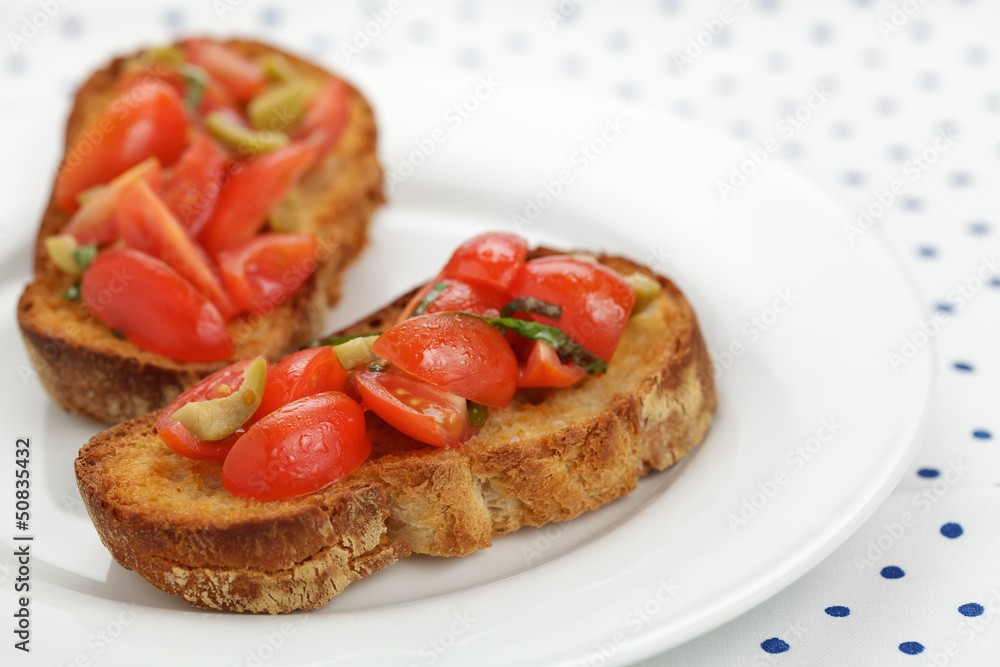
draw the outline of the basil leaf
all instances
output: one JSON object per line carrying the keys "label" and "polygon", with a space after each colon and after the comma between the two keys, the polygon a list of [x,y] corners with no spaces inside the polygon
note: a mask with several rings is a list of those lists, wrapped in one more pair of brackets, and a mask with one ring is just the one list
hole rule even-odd
{"label": "basil leaf", "polygon": [[488,417],[488,410],[486,406],[471,401],[467,401],[467,411],[470,422],[473,427],[480,427],[484,425]]}
{"label": "basil leaf", "polygon": [[378,331],[365,332],[331,337],[324,340],[311,341],[300,349],[306,349],[311,347],[328,346],[335,346],[354,339],[369,336],[380,335],[384,332]]}
{"label": "basil leaf", "polygon": [[478,318],[504,331],[509,329],[520,335],[533,340],[539,340],[548,344],[553,347],[563,362],[572,361],[582,368],[589,374],[601,374],[606,372],[608,364],[575,341],[560,329],[534,322],[507,317],[485,317],[459,310],[463,314]]}
{"label": "basil leaf", "polygon": [[184,103],[187,108],[191,110],[195,110],[200,106],[208,79],[206,72],[199,67],[191,65],[185,64],[178,69],[184,78],[186,83],[184,99]]}
{"label": "basil leaf", "polygon": [[509,317],[516,311],[536,314],[548,317],[557,320],[561,319],[562,307],[555,304],[531,297],[518,297],[513,300],[504,306],[500,313],[501,317]]}
{"label": "basil leaf", "polygon": [[442,294],[449,288],[448,283],[440,282],[433,285],[432,289],[424,297],[418,304],[410,317],[412,317],[424,314],[428,307]]}
{"label": "basil leaf", "polygon": [[98,249],[97,243],[91,243],[86,245],[81,246],[74,251],[74,258],[81,270],[85,270],[93,261],[97,257]]}

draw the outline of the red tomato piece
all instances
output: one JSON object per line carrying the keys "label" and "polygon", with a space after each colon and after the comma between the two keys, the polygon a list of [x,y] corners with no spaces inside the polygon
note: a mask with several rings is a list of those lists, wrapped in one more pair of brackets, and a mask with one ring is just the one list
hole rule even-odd
{"label": "red tomato piece", "polygon": [[189,281],[211,300],[225,319],[233,317],[238,311],[232,300],[223,288],[210,260],[191,238],[155,193],[143,182],[136,182],[126,187],[122,193],[117,216],[120,236],[127,246],[162,260]]}
{"label": "red tomato piece", "polygon": [[203,68],[213,80],[218,81],[236,99],[245,102],[254,97],[266,83],[266,78],[262,70],[256,63],[228,47],[208,40],[187,40],[183,46],[186,60]]}
{"label": "red tomato piece", "polygon": [[269,211],[285,197],[313,161],[316,149],[310,145],[298,143],[265,153],[245,163],[240,163],[229,182],[221,191],[212,216],[199,236],[199,241],[213,257],[223,250],[239,244],[255,236],[265,225]]}
{"label": "red tomato piece", "polygon": [[226,154],[207,134],[197,133],[189,146],[169,171],[163,181],[160,198],[174,216],[184,227],[192,237],[196,237],[204,227],[214,210],[219,195],[226,164]]}
{"label": "red tomato piece", "polygon": [[61,167],[55,184],[55,201],[62,210],[72,213],[78,209],[77,195],[88,188],[105,183],[151,156],[157,157],[163,166],[169,166],[178,158],[187,143],[188,121],[181,100],[171,87],[153,78],[123,91],[88,127],[78,134]]}
{"label": "red tomato piece", "polygon": [[490,407],[502,407],[510,401],[516,389],[518,374],[516,357],[502,334],[494,327],[473,316],[448,312],[414,317],[392,326],[375,341],[372,351],[403,371],[440,389]]}
{"label": "red tomato piece", "polygon": [[81,296],[84,303],[109,327],[124,334],[126,338],[151,351],[181,361],[213,361],[230,357],[234,351],[234,346],[226,328],[224,319],[215,306],[176,271],[163,262],[133,249],[122,248],[103,251],[85,271],[81,283]]}
{"label": "red tomato piece", "polygon": [[498,290],[506,290],[519,266],[524,262],[527,252],[527,241],[519,236],[511,233],[491,232],[476,236],[462,244],[453,254],[443,272],[444,277],[456,278],[485,284]]}
{"label": "red tomato piece", "polygon": [[485,285],[477,284],[452,278],[432,281],[418,291],[404,309],[399,321],[409,318],[423,299],[440,283],[447,284],[447,288],[429,304],[422,314],[427,314],[446,311],[463,311],[486,316],[498,316],[501,310],[511,299],[508,294]]}
{"label": "red tomato piece", "polygon": [[316,238],[310,234],[264,233],[219,254],[218,258],[222,279],[240,310],[261,313],[270,311],[300,289],[316,268]]}
{"label": "red tomato piece", "polygon": [[393,370],[374,372],[361,367],[355,374],[356,384],[365,407],[373,412],[394,428],[425,444],[447,448],[456,448],[474,433],[468,416],[466,399],[440,390],[426,383]]}
{"label": "red tomato piece", "polygon": [[280,362],[268,375],[265,391],[261,404],[251,419],[253,423],[281,407],[301,398],[328,391],[336,391],[343,392],[347,386],[349,377],[332,348],[327,346],[300,350]]}
{"label": "red tomato piece", "polygon": [[206,441],[198,439],[185,427],[170,416],[189,402],[202,401],[225,397],[237,390],[242,383],[244,372],[255,359],[246,359],[234,363],[205,378],[184,392],[167,407],[159,416],[156,423],[157,432],[171,450],[179,455],[198,460],[223,460],[245,430],[241,429],[235,434],[220,441]]}
{"label": "red tomato piece", "polygon": [[119,236],[116,216],[122,190],[133,181],[139,179],[143,180],[154,190],[159,190],[162,182],[162,170],[158,160],[154,157],[140,163],[114,179],[106,186],[95,186],[91,195],[73,215],[61,233],[72,234],[80,245],[84,245],[93,242],[104,244],[117,240]]}
{"label": "red tomato piece", "polygon": [[252,425],[231,450],[222,468],[223,487],[236,496],[267,500],[298,496],[316,491],[349,474],[367,458],[371,451],[362,407],[341,392],[327,392],[299,399],[271,413]]}
{"label": "red tomato piece", "polygon": [[597,263],[566,256],[552,256],[526,261],[517,271],[509,289],[511,295],[532,297],[561,306],[563,310],[559,321],[532,313],[531,319],[544,324],[558,327],[590,352],[607,362],[611,359],[631,312],[635,298],[634,290],[624,278],[612,270]]}
{"label": "red tomato piece", "polygon": [[317,159],[323,156],[337,143],[347,123],[349,110],[349,91],[347,85],[341,80],[332,76],[307,104],[302,121],[296,133],[295,137],[315,146],[317,150]]}
{"label": "red tomato piece", "polygon": [[523,388],[552,387],[564,387],[572,385],[587,375],[587,372],[572,362],[565,364],[561,362],[555,350],[549,345],[541,341],[535,341],[525,364],[520,369],[518,387]]}

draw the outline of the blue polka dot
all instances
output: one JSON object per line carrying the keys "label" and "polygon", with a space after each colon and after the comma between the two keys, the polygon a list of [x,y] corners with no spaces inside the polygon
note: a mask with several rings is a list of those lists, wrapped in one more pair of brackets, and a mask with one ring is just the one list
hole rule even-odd
{"label": "blue polka dot", "polygon": [[916,655],[922,653],[926,648],[918,642],[908,641],[909,642],[904,642],[899,645],[899,650],[904,653],[910,655]]}
{"label": "blue polka dot", "polygon": [[849,139],[854,133],[854,128],[848,121],[838,121],[831,126],[831,130],[834,137],[838,139]]}
{"label": "blue polka dot", "polygon": [[964,532],[964,531],[961,525],[957,523],[946,523],[940,527],[940,533],[944,536],[950,539],[955,539],[961,536]]}
{"label": "blue polka dot", "polygon": [[509,33],[504,43],[508,50],[513,53],[522,53],[528,50],[530,46],[530,40],[527,34],[521,31],[516,31]]}
{"label": "blue polka dot", "polygon": [[918,249],[919,255],[926,258],[932,258],[936,256],[937,252],[936,248],[928,246],[923,246]]}
{"label": "blue polka dot", "polygon": [[470,0],[461,3],[458,7],[458,15],[461,20],[466,21],[474,21],[480,16],[480,9],[478,4]]}
{"label": "blue polka dot", "polygon": [[907,157],[907,149],[903,146],[899,145],[890,146],[888,153],[889,153],[889,159],[895,161],[904,161]]}
{"label": "blue polka dot", "polygon": [[953,366],[956,370],[968,372],[974,372],[974,367],[970,363],[964,362],[954,362]]}
{"label": "blue polka dot", "polygon": [[765,66],[769,71],[776,72],[781,72],[786,70],[788,65],[788,58],[783,52],[772,52],[767,55],[765,59]]}
{"label": "blue polka dot", "polygon": [[844,182],[846,185],[855,187],[863,185],[865,181],[865,177],[861,172],[851,171],[845,173],[843,177]]}
{"label": "blue polka dot", "polygon": [[983,47],[978,45],[969,48],[966,55],[966,60],[970,66],[979,66],[985,63],[988,58],[988,51]]}
{"label": "blue polka dot", "polygon": [[941,302],[934,305],[936,311],[949,313],[953,311],[953,306],[950,304]]}
{"label": "blue polka dot", "polygon": [[472,48],[465,48],[459,54],[458,59],[460,64],[465,67],[475,68],[481,65],[482,61],[482,56],[478,51]]}
{"label": "blue polka dot", "polygon": [[267,27],[273,27],[279,25],[282,21],[282,16],[280,11],[274,7],[267,7],[260,12],[260,20],[262,24]]}
{"label": "blue polka dot", "polygon": [[168,28],[174,29],[175,28],[180,28],[185,22],[185,18],[182,12],[176,9],[171,9],[166,11],[163,17],[164,22]]}
{"label": "blue polka dot", "polygon": [[623,81],[615,86],[615,93],[620,97],[627,100],[636,99],[639,95],[639,90],[638,85],[633,82],[627,81]]}
{"label": "blue polka dot", "polygon": [[409,24],[407,28],[407,32],[410,39],[417,42],[424,42],[430,35],[430,26],[424,21],[417,20]]}
{"label": "blue polka dot", "polygon": [[923,478],[937,478],[940,474],[939,470],[932,468],[922,468],[917,471],[917,475]]}
{"label": "blue polka dot", "polygon": [[613,32],[608,35],[607,42],[609,49],[616,52],[623,52],[628,49],[631,41],[628,33],[619,30]]}
{"label": "blue polka dot", "polygon": [[891,115],[896,112],[897,104],[895,100],[887,97],[876,99],[875,104],[875,108],[876,112],[882,115]]}
{"label": "blue polka dot", "polygon": [[864,52],[861,59],[864,67],[868,69],[879,69],[884,64],[885,58],[883,52],[875,49],[871,49]]}
{"label": "blue polka dot", "polygon": [[845,606],[832,606],[828,607],[824,610],[827,615],[834,617],[847,617],[850,613],[850,609]]}
{"label": "blue polka dot", "polygon": [[661,4],[660,2],[661,11],[668,14],[676,14],[680,8],[680,0],[662,0]]}
{"label": "blue polka dot", "polygon": [[563,73],[569,76],[574,76],[582,72],[584,68],[584,61],[579,55],[568,55],[561,60],[560,67]]}
{"label": "blue polka dot", "polygon": [[972,436],[978,439],[991,439],[992,435],[990,431],[979,429],[977,430],[973,431]]}
{"label": "blue polka dot", "polygon": [[984,222],[971,222],[969,225],[969,229],[970,233],[978,235],[984,235],[989,233],[990,227],[988,223]]}
{"label": "blue polka dot", "polygon": [[991,286],[996,287],[1000,287],[1000,278],[996,277],[995,277],[991,279],[990,284]]}
{"label": "blue polka dot", "polygon": [[764,651],[770,654],[776,654],[786,652],[788,651],[790,647],[788,643],[776,637],[774,637],[764,641],[760,645]]}
{"label": "blue polka dot", "polygon": [[956,172],[951,174],[950,179],[951,185],[954,187],[965,187],[971,184],[971,175],[965,172]]}
{"label": "blue polka dot", "polygon": [[801,143],[793,141],[786,144],[782,150],[782,154],[789,159],[796,159],[802,156],[804,150]]}
{"label": "blue polka dot", "polygon": [[984,612],[984,608],[981,604],[975,603],[967,603],[958,607],[958,611],[964,616],[969,617],[976,617],[982,615]]}
{"label": "blue polka dot", "polygon": [[903,577],[905,573],[902,569],[897,566],[886,566],[880,571],[881,577],[888,579],[898,579]]}
{"label": "blue polka dot", "polygon": [[811,32],[811,37],[816,43],[823,44],[827,43],[830,41],[832,34],[832,28],[827,24],[819,24],[812,27]]}
{"label": "blue polka dot", "polygon": [[913,24],[911,30],[912,36],[915,41],[920,42],[926,41],[930,36],[931,32],[931,28],[928,23],[920,21]]}
{"label": "blue polka dot", "polygon": [[904,198],[903,202],[904,204],[904,208],[909,211],[919,211],[922,207],[922,203],[920,199],[909,197],[911,198]]}

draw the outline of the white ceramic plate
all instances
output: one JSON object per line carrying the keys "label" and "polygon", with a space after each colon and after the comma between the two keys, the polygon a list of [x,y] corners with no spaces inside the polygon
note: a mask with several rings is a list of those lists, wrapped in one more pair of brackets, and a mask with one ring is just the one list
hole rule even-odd
{"label": "white ceramic plate", "polygon": [[[15,302],[29,271],[30,244],[55,163],[63,110],[0,119],[0,135],[8,157],[0,161],[0,184],[9,189],[3,206],[0,337],[6,361],[0,396],[4,417],[0,476],[4,507],[13,507],[13,440],[31,437],[33,664],[109,664],[470,665],[599,664],[628,662],[666,649],[721,624],[786,586],[828,554],[865,520],[896,482],[913,453],[932,379],[932,355],[924,353],[895,373],[885,358],[918,324],[923,312],[898,267],[872,237],[849,244],[840,227],[849,214],[809,182],[779,165],[769,164],[727,203],[720,202],[713,184],[743,157],[735,146],[692,127],[643,110],[506,79],[464,119],[447,111],[481,86],[474,75],[354,71],[379,112],[385,165],[398,172],[401,159],[422,163],[390,192],[392,202],[377,218],[367,252],[346,278],[346,297],[330,323],[331,328],[362,315],[434,272],[458,242],[483,229],[513,229],[512,216],[534,199],[542,213],[517,229],[536,243],[616,252],[633,257],[674,278],[693,303],[718,366],[719,409],[706,441],[675,469],[645,478],[633,494],[567,524],[506,536],[488,550],[459,559],[413,557],[353,586],[323,610],[274,618],[197,611],[114,564],[82,509],[71,468],[75,452],[97,428],[54,407],[31,375],[13,317]],[[9,623],[16,563],[1,555],[2,607]],[[12,511],[0,525],[3,554],[11,554]],[[566,184],[557,197],[540,197],[563,170]],[[592,143],[593,161],[578,150]],[[2,650],[13,656],[9,631]],[[733,526],[742,507],[747,524]],[[722,358],[737,343],[739,355]]]}

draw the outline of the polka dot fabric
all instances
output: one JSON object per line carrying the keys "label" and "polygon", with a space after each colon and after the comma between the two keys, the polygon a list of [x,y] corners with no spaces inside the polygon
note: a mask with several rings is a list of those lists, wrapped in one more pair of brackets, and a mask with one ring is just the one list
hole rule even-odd
{"label": "polka dot fabric", "polygon": [[[281,3],[257,0],[198,2],[153,0],[141,3],[68,3],[35,36],[0,56],[0,111],[68,98],[85,75],[112,55],[185,33],[255,34],[321,61],[363,83],[363,68],[390,68],[394,64],[459,67],[480,75],[499,69],[620,98],[715,129],[751,150],[776,137],[778,150],[768,158],[797,168],[841,198],[852,212],[844,233],[880,234],[893,249],[927,305],[923,329],[934,343],[884,351],[905,355],[936,354],[938,378],[934,400],[927,412],[924,442],[893,493],[863,527],[814,570],[755,609],[678,648],[640,663],[644,667],[672,665],[992,665],[1000,654],[1000,566],[1000,443],[1000,235],[996,185],[1000,180],[1000,3],[986,1],[768,0],[495,3],[478,0],[406,3],[355,57],[344,55],[356,28],[387,8],[377,0]],[[35,1],[12,0],[3,20],[4,34],[20,30],[20,18],[38,10]]]}

